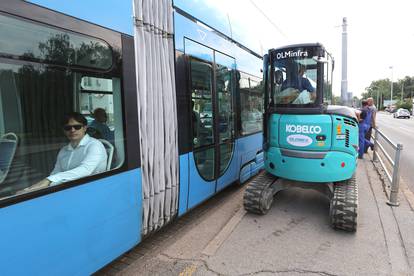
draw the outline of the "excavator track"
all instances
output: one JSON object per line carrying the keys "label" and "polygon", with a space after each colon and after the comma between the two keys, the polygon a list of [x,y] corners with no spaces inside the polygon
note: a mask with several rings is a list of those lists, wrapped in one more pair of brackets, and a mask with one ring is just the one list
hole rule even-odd
{"label": "excavator track", "polygon": [[339,229],[351,232],[355,232],[357,228],[357,218],[358,196],[358,188],[355,177],[354,175],[351,179],[344,181],[334,183],[334,189],[333,196],[331,200],[330,209],[330,219],[332,227],[336,229]]}
{"label": "excavator track", "polygon": [[244,193],[243,204],[244,202],[244,209],[249,212],[262,215],[266,214],[269,210],[273,201],[274,192],[271,186],[276,179],[275,177],[268,173],[263,172],[259,175],[249,183]]}

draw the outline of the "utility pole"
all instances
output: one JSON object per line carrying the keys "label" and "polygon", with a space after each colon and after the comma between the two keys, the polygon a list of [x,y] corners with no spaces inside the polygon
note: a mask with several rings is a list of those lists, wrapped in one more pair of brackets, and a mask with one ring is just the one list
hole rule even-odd
{"label": "utility pole", "polygon": [[383,95],[381,92],[380,97],[379,107],[378,108],[377,106],[378,110],[382,108],[380,107],[383,107]]}
{"label": "utility pole", "polygon": [[343,28],[342,37],[342,70],[341,91],[341,99],[344,104],[348,106],[349,102],[347,98],[348,94],[347,79],[347,19],[345,16],[343,19],[342,30]]}
{"label": "utility pole", "polygon": [[390,104],[392,107],[393,93],[393,66],[388,67],[391,69],[391,81],[390,94],[391,92]]}
{"label": "utility pole", "polygon": [[401,98],[401,102],[404,102],[404,97],[403,99],[404,91],[404,82],[402,82],[402,87]]}

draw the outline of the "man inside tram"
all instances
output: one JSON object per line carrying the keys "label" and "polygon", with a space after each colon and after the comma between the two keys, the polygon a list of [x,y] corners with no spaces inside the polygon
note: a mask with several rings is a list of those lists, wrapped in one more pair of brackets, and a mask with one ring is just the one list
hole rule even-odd
{"label": "man inside tram", "polygon": [[104,146],[99,140],[89,136],[86,132],[87,128],[87,120],[82,114],[75,112],[65,115],[63,122],[63,132],[70,142],[60,150],[53,170],[48,177],[25,189],[25,190],[38,189],[59,184],[106,171],[107,161],[107,153]]}

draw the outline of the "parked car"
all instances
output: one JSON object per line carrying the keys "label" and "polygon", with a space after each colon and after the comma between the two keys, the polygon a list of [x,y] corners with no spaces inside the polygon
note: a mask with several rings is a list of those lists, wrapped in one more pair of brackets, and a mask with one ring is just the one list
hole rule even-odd
{"label": "parked car", "polygon": [[394,118],[410,118],[410,112],[406,109],[400,108],[393,114]]}

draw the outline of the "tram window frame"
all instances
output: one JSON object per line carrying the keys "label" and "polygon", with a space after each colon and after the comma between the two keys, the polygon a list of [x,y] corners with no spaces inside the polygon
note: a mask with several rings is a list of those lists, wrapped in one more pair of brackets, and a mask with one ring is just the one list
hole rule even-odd
{"label": "tram window frame", "polygon": [[[115,174],[126,169],[127,165],[126,147],[125,114],[125,106],[123,97],[123,93],[121,59],[117,59],[112,55],[112,62],[111,71],[100,72],[95,68],[81,68],[80,70],[78,65],[72,66],[64,66],[57,64],[52,64],[48,61],[41,62],[32,60],[28,61],[21,59],[17,59],[13,56],[4,57],[0,57],[0,66],[8,66],[13,67],[17,70],[26,66],[26,68],[35,68],[43,73],[48,72],[55,72],[56,74],[71,75],[67,78],[74,80],[76,76],[86,76],[118,80],[118,89],[119,89],[117,113],[120,118],[119,131],[121,135],[120,143],[122,143],[122,149],[116,149],[122,151],[122,161],[115,167],[96,174],[89,175],[53,186],[37,190],[20,191],[25,187],[13,187],[21,185],[21,175],[19,179],[10,181],[11,187],[11,194],[3,193],[0,197],[0,207],[7,206],[16,202],[27,199],[83,184]],[[72,84],[72,88],[68,88],[69,94],[75,96],[72,103],[72,110],[80,111],[79,106],[80,102],[76,100],[82,92],[80,80],[78,83]],[[21,100],[20,95],[23,91],[18,91],[16,85],[16,90],[12,92],[18,101]],[[31,21],[25,18],[21,18],[13,17],[20,20],[43,26],[45,24]],[[27,117],[29,113],[34,111],[24,111],[20,110],[20,116]],[[44,78],[43,82],[48,86],[52,80]],[[21,130],[20,135],[28,131],[21,125]],[[56,162],[57,152],[55,153],[53,165]],[[0,129],[6,132],[4,124]],[[46,176],[50,174],[50,170],[47,172],[43,172]],[[35,104],[43,104],[37,99]],[[48,89],[56,90],[56,88],[49,87]],[[0,116],[4,119],[5,113]],[[87,38],[92,36],[82,35]],[[61,29],[54,26],[52,27],[56,29]],[[62,132],[60,126],[58,131]],[[67,140],[63,144],[67,145]],[[12,71],[13,79],[15,77]],[[53,105],[50,107],[53,109]],[[1,191],[5,191],[3,188]]]}
{"label": "tram window frame", "polygon": [[[194,119],[190,119],[190,123],[192,131],[191,135],[192,139],[192,146],[196,168],[202,178],[207,181],[211,181],[215,179],[216,174],[215,167],[216,158],[215,153],[216,137],[214,119],[215,119],[214,112],[214,79],[215,75],[214,70],[213,63],[206,60],[189,55],[188,65],[189,71],[190,111],[191,116],[196,115],[195,111],[198,115],[200,126],[196,132],[195,128]],[[203,81],[208,81],[205,83],[209,83],[209,90],[202,90],[205,91],[209,91],[209,93],[205,99],[202,91],[201,97],[194,97],[194,85],[193,73],[194,63],[200,64],[206,67],[209,74],[203,74]],[[205,101],[210,104],[210,109],[205,113],[211,112],[210,116],[207,115],[201,119],[201,113],[207,110],[203,108],[196,111],[197,105],[195,101],[193,108],[192,105],[193,99],[200,99]],[[204,131],[208,134],[203,137],[199,133],[199,131]],[[197,133],[197,139],[195,139],[195,133]],[[202,143],[203,139],[205,139],[206,143]],[[211,142],[207,140],[211,138]],[[210,77],[205,78],[206,75]],[[207,126],[209,122],[210,127]],[[204,118],[204,121],[200,120]]]}
{"label": "tram window frame", "polygon": [[[253,82],[257,83],[259,87],[263,81],[260,77],[257,77],[244,72],[239,71],[240,75],[239,84],[240,113],[240,136],[247,136],[262,132],[263,130],[263,125],[264,97],[263,88],[256,91],[252,85],[252,81]],[[244,127],[248,127],[246,123],[254,123],[253,120],[243,120],[249,117],[252,117],[253,113],[255,113],[254,117],[258,117],[257,113],[259,113],[260,119],[255,118],[257,124],[260,120],[260,128],[249,131],[245,130]],[[253,112],[252,110],[246,111],[247,104],[249,105],[248,109],[252,108],[249,103],[246,102],[246,100],[250,100],[251,97],[256,97],[261,104],[261,108],[256,108],[258,112]],[[242,82],[246,82],[248,85],[248,87],[242,87]]]}
{"label": "tram window frame", "polygon": [[[190,107],[192,107],[192,102],[194,102],[194,108],[189,108],[191,109],[191,114],[198,116],[192,112],[197,112],[200,123],[199,129],[195,130],[195,125],[192,119],[191,122],[192,136],[192,146],[194,150],[196,150],[214,146],[215,142],[214,115],[213,117],[213,82],[214,76],[213,69],[213,65],[207,61],[197,58],[190,56],[189,62],[189,66],[190,80],[191,80],[190,85]],[[196,97],[193,95],[195,90],[193,84],[193,63],[195,62],[209,68],[209,89],[210,87],[209,94],[205,99],[203,91],[201,96],[202,97]],[[207,129],[207,123],[210,123],[211,134],[212,142],[208,143],[201,144],[198,138],[199,134],[194,138],[194,134],[199,132],[203,128]],[[206,101],[206,107],[210,106],[210,110],[211,115],[206,114],[206,116],[202,117],[201,113],[207,110],[205,109],[196,111],[198,110],[193,109],[198,105],[194,100],[201,100]],[[197,140],[194,139],[197,138]],[[208,90],[203,90],[204,91]]]}

